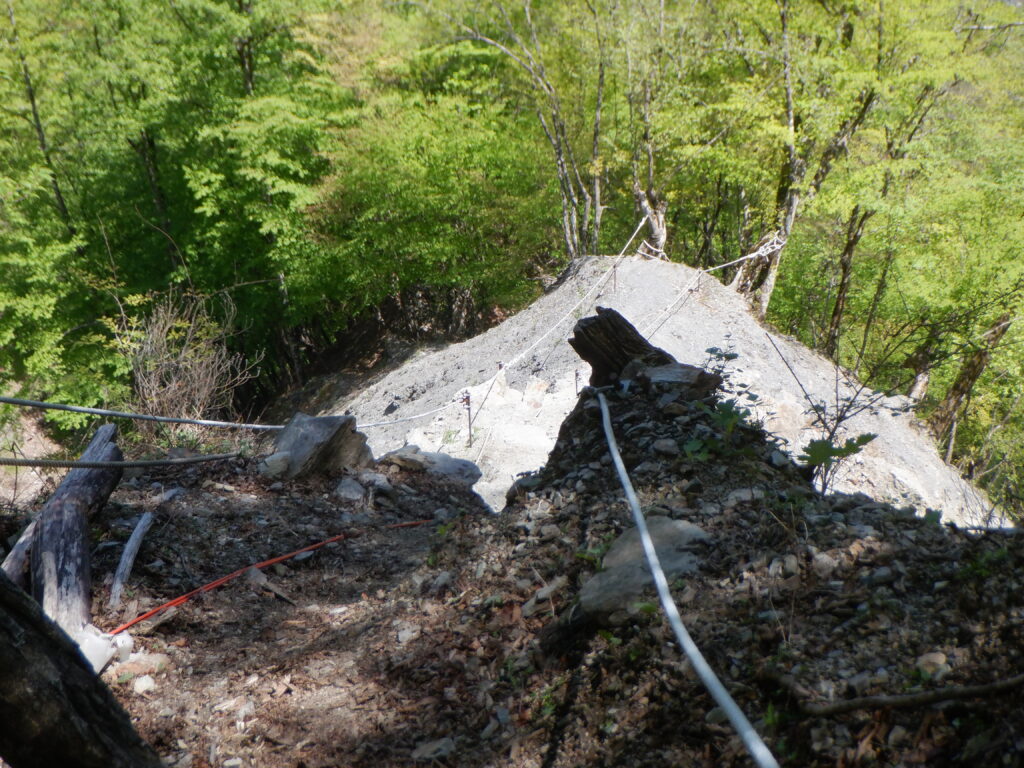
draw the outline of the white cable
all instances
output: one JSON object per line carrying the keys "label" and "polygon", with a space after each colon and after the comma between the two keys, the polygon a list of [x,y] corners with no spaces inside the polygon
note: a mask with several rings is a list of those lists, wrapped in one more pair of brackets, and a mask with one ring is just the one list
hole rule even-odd
{"label": "white cable", "polygon": [[641,331],[642,336],[649,340],[685,302],[689,297],[692,288],[699,280],[701,276],[719,270],[754,259],[763,257],[768,252],[778,246],[780,241],[784,243],[779,235],[774,235],[770,241],[754,252],[733,260],[713,267],[700,269],[684,290],[668,307],[664,308],[656,315],[655,320],[665,313],[666,318],[655,326],[653,320],[645,327],[653,329],[647,331]]}
{"label": "white cable", "polygon": [[594,291],[602,285],[617,267],[624,257],[626,251],[647,220],[646,215],[640,222],[617,256],[615,261],[572,308],[571,308],[532,344],[513,358],[505,367],[511,367],[516,364],[540,344],[546,337],[552,333],[582,305]]}
{"label": "white cable", "polygon": [[[582,305],[594,291],[602,285],[622,261],[625,253],[647,220],[646,215],[641,220],[617,256],[615,262],[593,284],[575,305],[571,308],[528,347],[511,359],[508,363],[500,364],[497,372],[478,386],[489,384],[488,389],[470,420],[470,428],[487,401],[495,382],[502,372],[513,367],[540,344],[544,339],[552,333]],[[422,414],[390,422],[380,422],[361,426],[370,427],[396,423],[429,415],[443,409],[439,408]]]}
{"label": "white cable", "polygon": [[264,425],[194,419],[155,416],[85,407],[59,404],[5,397],[0,397],[0,403],[26,407],[30,407],[106,416],[126,418],[164,423],[190,424],[204,426],[234,428],[256,430],[281,430],[285,427],[281,425]]}
{"label": "white cable", "polygon": [[388,421],[384,421],[362,424],[357,423],[357,429],[385,426],[404,422],[419,419],[445,410],[456,403],[451,402],[434,409],[418,414]]}
{"label": "white cable", "polygon": [[645,554],[664,611],[680,645],[685,652],[698,675],[717,703],[725,712],[756,764],[761,768],[779,768],[779,764],[744,714],[715,674],[686,630],[673,599],[637,498],[619,453],[612,428],[608,406],[603,394],[597,391],[607,443],[643,544]]}

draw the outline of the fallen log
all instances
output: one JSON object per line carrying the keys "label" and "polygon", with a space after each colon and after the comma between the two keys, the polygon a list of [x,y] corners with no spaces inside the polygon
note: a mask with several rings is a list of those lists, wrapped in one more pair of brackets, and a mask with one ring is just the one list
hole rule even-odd
{"label": "fallen log", "polygon": [[85,661],[67,635],[41,612],[40,606],[4,575],[0,573],[0,724],[0,756],[13,768],[45,768],[49,766],[66,766],[70,768],[156,768],[161,765],[159,758],[135,731],[128,716],[110,692]]}
{"label": "fallen log", "polygon": [[147,511],[140,520],[124,548],[121,559],[115,573],[108,602],[108,608],[114,610],[119,607],[124,586],[130,573],[143,539],[153,522],[154,516],[152,511]]}
{"label": "fallen log", "polygon": [[[88,525],[88,517],[103,505],[120,480],[121,468],[104,469],[73,469],[66,476],[51,499],[45,504],[36,521],[31,546],[31,575],[32,593],[47,615],[72,637],[77,637],[89,622],[91,612]],[[116,434],[116,425],[108,424],[99,428],[81,458],[86,461],[119,461],[123,458],[120,450],[113,441]]]}

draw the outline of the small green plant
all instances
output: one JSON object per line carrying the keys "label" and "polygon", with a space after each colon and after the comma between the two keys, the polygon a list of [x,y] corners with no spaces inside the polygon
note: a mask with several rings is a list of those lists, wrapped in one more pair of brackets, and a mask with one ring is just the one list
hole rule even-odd
{"label": "small green plant", "polygon": [[994,550],[987,550],[982,552],[976,557],[962,565],[957,573],[957,578],[961,580],[985,580],[1002,570],[1009,558],[1009,550],[1004,547]]}
{"label": "small green plant", "polygon": [[822,493],[826,493],[842,461],[861,452],[862,448],[878,436],[872,433],[863,433],[854,438],[847,438],[843,444],[837,444],[827,438],[812,440],[803,448],[804,452],[798,458],[813,469],[814,479],[818,483]]}
{"label": "small green plant", "polygon": [[605,629],[598,630],[598,635],[604,639],[610,646],[618,646],[622,644],[622,639],[616,636],[609,630]]}
{"label": "small green plant", "polygon": [[652,615],[657,614],[659,607],[657,603],[649,602],[645,602],[634,603],[634,608],[640,613],[648,615]]}
{"label": "small green plant", "polygon": [[751,415],[750,410],[739,406],[736,398],[717,402],[714,408],[702,407],[711,418],[716,427],[727,437],[731,436],[736,427]]}
{"label": "small green plant", "polygon": [[574,553],[574,557],[590,564],[596,568],[600,568],[601,559],[601,555],[593,550],[581,550]]}
{"label": "small green plant", "polygon": [[703,461],[707,460],[710,454],[709,445],[703,440],[699,438],[693,438],[682,445],[682,448],[688,459],[692,460]]}

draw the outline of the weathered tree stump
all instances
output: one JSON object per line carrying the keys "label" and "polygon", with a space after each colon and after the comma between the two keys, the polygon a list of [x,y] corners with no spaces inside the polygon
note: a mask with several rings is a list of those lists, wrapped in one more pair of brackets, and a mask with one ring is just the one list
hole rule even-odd
{"label": "weathered tree stump", "polygon": [[711,394],[721,383],[721,377],[697,367],[677,362],[671,354],[650,344],[621,314],[612,309],[598,307],[596,315],[583,318],[577,322],[569,343],[592,368],[590,384],[598,387],[614,384],[625,378],[636,378],[653,382],[663,381],[686,385],[688,398],[699,399]]}
{"label": "weathered tree stump", "polygon": [[52,766],[66,766],[70,768],[157,768],[162,762],[135,731],[127,714],[86,662],[68,637],[42,613],[40,606],[0,573],[0,745],[0,756],[13,768],[48,768]]}
{"label": "weathered tree stump", "polygon": [[[46,614],[72,637],[77,637],[84,626],[90,622],[90,566],[89,562],[88,517],[105,503],[121,477],[121,469],[71,469],[53,496],[44,506],[36,522],[31,545],[31,573],[32,592]],[[121,461],[121,451],[113,441],[116,434],[116,425],[108,424],[99,428],[81,458],[85,461]]]}
{"label": "weathered tree stump", "polygon": [[612,309],[597,307],[596,315],[579,319],[573,330],[573,337],[568,340],[580,357],[592,366],[591,386],[603,386],[617,382],[623,370],[631,361],[638,360],[654,367],[677,362],[670,354],[652,345],[619,313]]}

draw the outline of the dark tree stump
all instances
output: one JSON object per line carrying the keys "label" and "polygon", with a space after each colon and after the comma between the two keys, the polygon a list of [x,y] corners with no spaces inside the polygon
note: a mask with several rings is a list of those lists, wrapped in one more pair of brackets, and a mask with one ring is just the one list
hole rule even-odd
{"label": "dark tree stump", "polygon": [[156,768],[161,765],[159,758],[135,731],[127,714],[86,662],[68,637],[43,614],[38,604],[9,580],[4,574],[0,574],[0,740],[0,756],[13,768],[49,768],[54,765],[69,768]]}
{"label": "dark tree stump", "polygon": [[670,354],[650,344],[639,333],[621,314],[612,309],[598,307],[596,315],[580,319],[576,324],[569,342],[583,360],[592,366],[591,386],[603,386],[617,382],[623,370],[630,362],[637,360],[651,366],[658,366],[677,362]]}
{"label": "dark tree stump", "polygon": [[[90,622],[91,614],[88,517],[105,503],[121,477],[121,469],[71,469],[53,496],[44,506],[37,520],[31,548],[32,592],[46,614],[71,636],[77,638],[83,627]],[[114,442],[117,426],[109,424],[100,427],[80,459],[88,461],[120,461],[123,455]]]}
{"label": "dark tree stump", "polygon": [[678,363],[671,354],[650,344],[621,314],[612,309],[598,307],[596,315],[580,319],[574,328],[574,335],[568,342],[593,369],[589,384],[598,387],[614,384],[624,378],[635,378],[652,382],[671,382],[687,388],[686,397],[697,399],[705,397],[713,392],[721,383],[721,377],[697,367]]}

